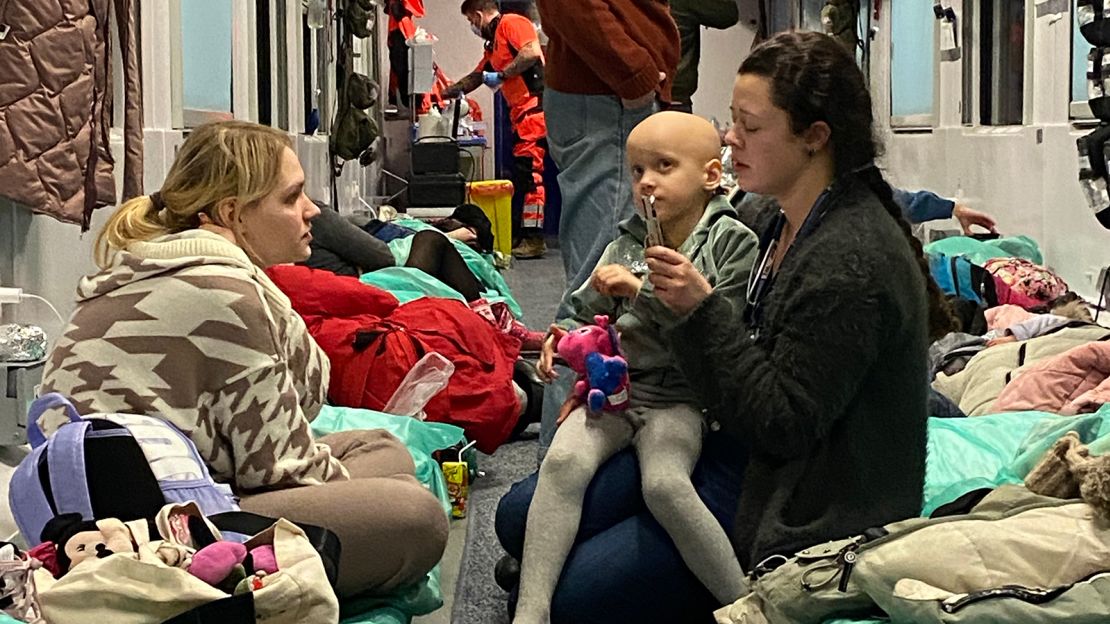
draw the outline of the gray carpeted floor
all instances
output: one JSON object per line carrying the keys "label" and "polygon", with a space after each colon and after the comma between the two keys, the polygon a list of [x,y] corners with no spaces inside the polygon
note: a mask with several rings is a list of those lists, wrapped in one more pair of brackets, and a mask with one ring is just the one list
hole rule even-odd
{"label": "gray carpeted floor", "polygon": [[[493,576],[494,565],[503,553],[494,534],[494,518],[497,502],[510,486],[537,469],[537,425],[533,425],[522,439],[503,445],[492,456],[480,455],[479,468],[485,475],[476,480],[471,489],[466,544],[459,571],[451,617],[452,624],[507,624],[506,593],[496,585]],[[502,274],[523,309],[527,326],[543,332],[553,318],[565,284],[561,257],[557,249],[550,249],[543,259],[516,261],[511,269]]]}
{"label": "gray carpeted floor", "polygon": [[451,619],[452,624],[507,624],[509,620],[506,609],[507,594],[496,583],[493,576],[494,565],[503,554],[494,531],[494,519],[497,503],[510,486],[537,469],[535,431],[528,439],[515,441],[502,446],[491,456],[482,455],[479,460],[479,468],[485,475],[476,481],[470,495],[467,538],[456,587]]}
{"label": "gray carpeted floor", "polygon": [[543,258],[527,260],[514,260],[512,268],[503,272],[503,276],[523,310],[525,323],[531,328],[540,331],[545,331],[553,319],[565,285],[565,280],[561,256],[558,249],[551,247],[556,243],[555,239],[548,239],[548,253]]}

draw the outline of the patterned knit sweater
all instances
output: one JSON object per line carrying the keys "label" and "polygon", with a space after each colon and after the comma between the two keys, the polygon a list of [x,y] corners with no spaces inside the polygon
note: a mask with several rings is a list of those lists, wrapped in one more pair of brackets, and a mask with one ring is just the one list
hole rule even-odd
{"label": "patterned knit sweater", "polygon": [[[350,478],[326,445],[314,442],[309,423],[317,414],[326,396],[330,364],[283,293],[254,265],[240,248],[211,232],[193,230],[136,243],[116,254],[110,267],[82,280],[78,288],[78,305],[45,370],[41,393],[58,392],[70,396],[80,413],[117,412],[157,415],[174,424],[192,439],[218,480],[230,483],[239,491],[280,488]],[[63,414],[48,412],[39,421],[47,436],[65,421]]]}

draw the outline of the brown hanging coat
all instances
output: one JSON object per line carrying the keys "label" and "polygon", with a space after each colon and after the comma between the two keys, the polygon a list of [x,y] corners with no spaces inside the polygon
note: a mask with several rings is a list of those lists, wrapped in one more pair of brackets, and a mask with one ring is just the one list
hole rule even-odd
{"label": "brown hanging coat", "polygon": [[66,222],[78,223],[86,230],[94,208],[117,203],[109,141],[112,113],[110,10],[114,1],[121,44],[125,100],[124,201],[142,193],[142,120],[141,75],[138,40],[138,3],[134,0],[0,0],[0,115],[0,196]]}

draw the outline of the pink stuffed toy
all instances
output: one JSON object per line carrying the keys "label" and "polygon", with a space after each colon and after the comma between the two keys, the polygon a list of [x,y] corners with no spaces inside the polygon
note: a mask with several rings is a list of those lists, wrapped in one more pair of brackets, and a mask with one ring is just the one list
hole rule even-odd
{"label": "pink stuffed toy", "polygon": [[199,550],[193,555],[192,562],[188,569],[189,573],[212,586],[218,587],[228,579],[238,567],[240,572],[237,576],[239,580],[245,576],[241,566],[247,555],[247,549],[243,544],[227,541],[219,541],[211,544]]}
{"label": "pink stuffed toy", "polygon": [[[222,588],[230,584],[231,587],[245,576],[245,570],[241,570],[247,555],[247,550],[243,544],[227,541],[220,541],[209,545],[199,550],[194,554],[188,571],[201,580],[215,587]],[[279,569],[276,559],[276,554],[273,546],[267,544],[256,547],[250,551],[254,573],[263,572],[270,574],[276,573]]]}
{"label": "pink stuffed toy", "polygon": [[279,570],[276,558],[276,554],[273,545],[263,545],[255,548],[250,552],[253,563],[253,568],[255,572],[263,571],[269,574],[274,574]]}
{"label": "pink stuffed toy", "polygon": [[606,315],[595,315],[595,325],[583,326],[562,336],[556,344],[557,352],[578,375],[574,388],[575,397],[585,400],[591,414],[603,411],[615,412],[627,409],[629,402],[629,391],[630,385],[627,362],[621,354],[618,334]]}

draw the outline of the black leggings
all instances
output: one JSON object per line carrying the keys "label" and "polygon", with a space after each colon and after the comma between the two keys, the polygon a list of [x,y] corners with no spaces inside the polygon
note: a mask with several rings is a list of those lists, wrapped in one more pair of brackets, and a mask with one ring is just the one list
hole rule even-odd
{"label": "black leggings", "polygon": [[450,239],[438,231],[424,230],[413,235],[411,249],[405,266],[420,269],[461,293],[468,303],[481,298],[482,285],[470,270]]}
{"label": "black leggings", "polygon": [[399,29],[389,33],[387,40],[389,62],[391,70],[397,78],[397,85],[396,104],[405,107],[411,106],[409,88],[408,48],[404,36]]}

